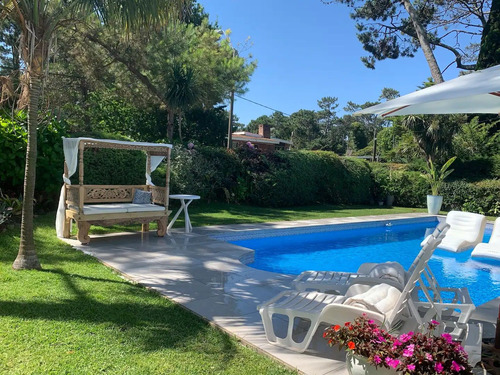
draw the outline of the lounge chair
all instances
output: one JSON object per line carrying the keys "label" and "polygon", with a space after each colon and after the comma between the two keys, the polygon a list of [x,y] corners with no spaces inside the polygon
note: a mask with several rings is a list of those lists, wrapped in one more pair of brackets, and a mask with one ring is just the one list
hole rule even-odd
{"label": "lounge chair", "polygon": [[[418,255],[406,273],[403,268],[398,262],[376,263],[363,263],[356,273],[352,273],[328,271],[304,271],[292,282],[296,290],[303,291],[317,291],[326,293],[345,294],[351,285],[360,283],[374,285],[382,283],[394,286],[401,290],[413,271],[418,266],[419,259]],[[467,288],[441,287],[429,266],[427,264],[422,272],[420,282],[412,293],[412,302],[415,309],[415,317],[421,325],[432,318],[447,319],[455,318],[459,324],[467,323],[475,308]],[[439,232],[444,230],[446,223],[441,222],[435,230]],[[458,338],[462,331],[458,329],[452,335]],[[421,243],[423,244],[434,236],[430,235]],[[444,238],[448,235],[446,231]]]}
{"label": "lounge chair", "polygon": [[[318,292],[285,291],[257,307],[262,318],[267,339],[270,343],[286,347],[299,352],[305,351],[309,345],[316,330],[321,323],[334,324],[341,324],[365,313],[370,318],[387,328],[392,328],[399,322],[404,322],[408,317],[408,301],[411,297],[411,293],[418,282],[434,250],[440,242],[446,229],[441,232],[440,228],[429,237],[414,262],[415,266],[406,281],[402,291],[391,285],[378,283],[378,285],[358,283],[350,285],[344,296]],[[287,332],[285,337],[277,337],[273,321],[274,314],[288,317]],[[297,319],[309,320],[310,324],[306,331],[304,339],[299,342],[294,339],[297,333]]]}
{"label": "lounge chair", "polygon": [[453,252],[462,252],[473,247],[482,241],[486,224],[486,219],[484,215],[466,212],[456,211],[450,211],[446,217],[446,223],[450,225],[450,228],[438,248],[441,249]]}
{"label": "lounge chair", "polygon": [[[305,351],[309,345],[315,332],[321,323],[334,324],[342,324],[364,313],[387,329],[400,328],[404,325],[408,329],[414,329],[424,325],[432,319],[442,322],[440,329],[449,333],[456,339],[460,339],[469,355],[469,362],[474,365],[481,359],[482,324],[468,324],[469,316],[475,308],[466,289],[440,288],[428,266],[428,262],[435,249],[444,236],[448,227],[446,223],[441,223],[432,234],[423,242],[423,246],[409,270],[402,291],[398,287],[398,283],[390,278],[371,277],[364,274],[345,273],[345,277],[340,285],[340,289],[346,289],[345,295],[336,295],[327,293],[306,291],[286,291],[258,307],[262,318],[267,338],[270,343],[286,347],[299,352]],[[273,318],[274,314],[286,316],[288,320],[286,337],[277,337],[274,329]],[[310,321],[303,340],[299,342],[294,339],[297,333],[297,319]],[[338,285],[328,286],[326,282],[322,283],[318,277],[307,287],[301,282],[294,284],[304,286],[303,290],[319,286],[326,290],[339,290]],[[442,292],[454,292],[451,302],[443,302]],[[457,318],[452,317],[455,308],[462,312]]]}
{"label": "lounge chair", "polygon": [[495,220],[495,221],[491,237],[488,243],[481,243],[477,244],[471,254],[472,257],[484,258],[488,258],[498,260],[500,260],[500,217]]}

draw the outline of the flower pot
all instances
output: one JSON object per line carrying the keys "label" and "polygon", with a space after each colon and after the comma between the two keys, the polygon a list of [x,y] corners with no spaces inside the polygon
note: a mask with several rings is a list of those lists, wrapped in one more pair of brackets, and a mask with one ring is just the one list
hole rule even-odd
{"label": "flower pot", "polygon": [[442,196],[428,195],[427,196],[427,201],[428,213],[434,215],[438,214],[440,210],[442,205],[443,198]]}
{"label": "flower pot", "polygon": [[392,207],[393,203],[394,203],[395,197],[392,195],[387,195],[386,200],[386,204],[388,207]]}
{"label": "flower pot", "polygon": [[350,375],[367,375],[371,374],[382,375],[395,375],[399,373],[396,370],[387,368],[382,366],[376,367],[373,365],[368,363],[365,357],[349,353],[346,353],[346,361],[347,369]]}

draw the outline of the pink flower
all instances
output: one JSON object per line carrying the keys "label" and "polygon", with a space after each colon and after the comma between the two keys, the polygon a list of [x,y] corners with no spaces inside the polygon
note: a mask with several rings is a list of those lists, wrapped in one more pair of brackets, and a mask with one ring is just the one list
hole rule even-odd
{"label": "pink flower", "polygon": [[404,343],[410,340],[411,338],[410,332],[406,334],[402,334],[399,336],[399,340],[403,343]]}
{"label": "pink flower", "polygon": [[446,341],[446,342],[450,344],[453,340],[452,341],[452,336],[448,333],[444,333],[440,335],[442,336],[440,337],[443,337]]}
{"label": "pink flower", "polygon": [[399,364],[399,360],[390,358],[391,357],[386,357],[385,361],[388,366],[393,368],[395,369],[397,368]]}
{"label": "pink flower", "polygon": [[441,373],[443,370],[443,365],[439,362],[435,364],[435,369],[436,373]]}
{"label": "pink flower", "polygon": [[414,364],[410,364],[408,365],[407,366],[407,370],[410,371],[414,371],[416,367]]}
{"label": "pink flower", "polygon": [[416,345],[412,344],[406,347],[403,352],[403,356],[408,357],[413,357],[414,347]]}
{"label": "pink flower", "polygon": [[403,343],[401,342],[397,339],[395,339],[392,347],[392,350],[396,350],[397,348],[398,347],[402,345]]}
{"label": "pink flower", "polygon": [[386,342],[385,338],[381,335],[378,335],[377,338],[379,342]]}
{"label": "pink flower", "polygon": [[454,361],[452,361],[451,369],[456,372],[459,372],[462,368],[463,367],[459,365]]}
{"label": "pink flower", "polygon": [[374,320],[368,320],[368,324],[371,324],[369,325],[374,324]]}
{"label": "pink flower", "polygon": [[435,320],[431,320],[430,323],[434,325],[439,325],[440,323],[439,322]]}
{"label": "pink flower", "polygon": [[379,364],[380,364],[382,360],[378,355],[374,355],[373,360],[374,363],[378,365]]}
{"label": "pink flower", "polygon": [[425,358],[430,361],[434,360],[433,359],[432,355],[428,353],[425,353]]}

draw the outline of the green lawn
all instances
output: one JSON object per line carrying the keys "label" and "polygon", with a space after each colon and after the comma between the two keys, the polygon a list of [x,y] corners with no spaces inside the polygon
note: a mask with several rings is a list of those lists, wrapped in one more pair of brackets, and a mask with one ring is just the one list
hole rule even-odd
{"label": "green lawn", "polygon": [[[414,208],[375,206],[353,206],[319,205],[288,208],[266,208],[254,206],[222,203],[203,203],[198,201],[194,201],[189,207],[189,214],[193,227],[199,226],[271,222],[274,221],[282,221],[316,219],[342,217],[391,214],[418,212],[424,213],[428,211],[423,208]],[[140,225],[132,225],[130,226],[116,226],[112,228],[99,227],[93,226],[90,231],[91,234],[101,234],[120,231],[140,231]],[[182,228],[184,225],[184,216],[182,213],[175,223],[173,228]],[[173,201],[170,208],[173,212],[172,217],[180,206],[177,201]],[[155,228],[153,223],[151,229]]]}
{"label": "green lawn", "polygon": [[[17,252],[19,241],[19,228],[12,228],[0,234],[0,373],[5,374],[192,374],[286,374],[293,373],[272,360],[241,345],[237,341],[176,304],[151,291],[128,282],[93,258],[73,249],[55,237],[54,214],[36,218],[36,244],[43,271],[13,271],[11,266]],[[324,206],[313,206],[290,209],[271,209],[239,205],[217,204],[203,204],[195,201],[190,208],[193,226],[353,216],[424,211],[415,209]],[[125,230],[139,230],[138,225],[108,229],[96,228],[91,233]],[[182,226],[182,218],[175,226]]]}
{"label": "green lawn", "polygon": [[13,271],[11,266],[17,252],[19,241],[19,230],[14,228],[0,234],[0,374],[7,374],[188,374],[290,374],[294,372],[242,345],[236,340],[174,303],[149,290],[128,282],[93,258],[73,249],[55,237],[53,226],[55,215],[45,215],[36,219],[36,246],[44,271]]}

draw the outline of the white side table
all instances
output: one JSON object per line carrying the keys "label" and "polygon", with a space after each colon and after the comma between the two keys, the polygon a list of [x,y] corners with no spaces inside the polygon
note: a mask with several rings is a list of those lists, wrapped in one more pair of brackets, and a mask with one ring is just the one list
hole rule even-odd
{"label": "white side table", "polygon": [[188,209],[189,204],[194,200],[200,199],[200,196],[196,195],[179,194],[169,195],[169,199],[177,199],[181,201],[181,206],[177,212],[172,219],[167,228],[168,235],[170,230],[171,229],[181,212],[184,210],[185,218],[185,233],[190,233],[192,230],[192,226],[189,218]]}

